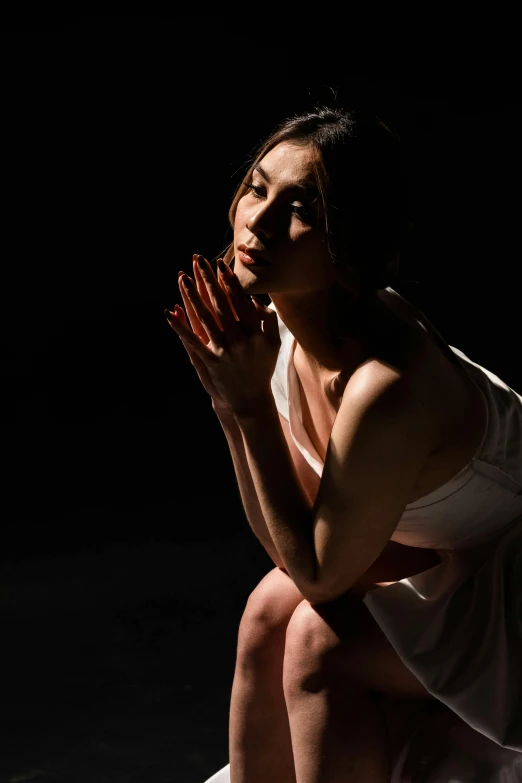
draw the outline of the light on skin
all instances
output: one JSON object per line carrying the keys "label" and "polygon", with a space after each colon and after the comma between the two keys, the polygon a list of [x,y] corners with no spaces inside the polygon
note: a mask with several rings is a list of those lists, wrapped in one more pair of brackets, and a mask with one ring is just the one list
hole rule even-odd
{"label": "light on skin", "polygon": [[[297,340],[296,357],[298,352],[316,379],[327,381],[348,365],[356,363],[363,353],[361,342],[355,339],[348,341],[339,348],[334,343],[327,317],[330,289],[338,278],[327,244],[322,205],[317,189],[314,170],[315,150],[308,145],[284,142],[277,145],[263,157],[253,174],[250,188],[238,202],[234,225],[234,253],[236,260],[234,270],[245,292],[249,294],[268,293],[280,317]],[[238,261],[238,248],[242,245],[257,250],[260,256],[269,262],[269,266],[252,269]]]}

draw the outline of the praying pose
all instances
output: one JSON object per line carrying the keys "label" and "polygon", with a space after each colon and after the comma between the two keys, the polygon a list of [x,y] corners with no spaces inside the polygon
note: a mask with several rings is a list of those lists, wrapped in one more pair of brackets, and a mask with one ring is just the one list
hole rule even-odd
{"label": "praying pose", "polygon": [[[390,783],[394,749],[382,707],[383,699],[435,702],[483,737],[503,748],[522,753],[522,397],[500,379],[445,341],[420,310],[392,289],[408,227],[405,181],[398,138],[382,120],[362,112],[320,107],[282,122],[260,148],[236,192],[229,213],[234,239],[215,265],[195,254],[192,273],[178,275],[182,303],[165,314],[184,345],[226,436],[248,522],[275,565],[249,596],[240,624],[230,710],[230,781],[243,783]],[[268,294],[270,305],[255,297]]]}

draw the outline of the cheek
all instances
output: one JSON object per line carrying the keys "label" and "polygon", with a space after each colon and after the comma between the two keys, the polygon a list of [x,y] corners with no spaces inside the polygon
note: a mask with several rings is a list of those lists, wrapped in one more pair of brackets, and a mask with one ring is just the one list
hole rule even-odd
{"label": "cheek", "polygon": [[313,231],[312,233],[305,236],[301,235],[294,245],[297,256],[301,258],[302,266],[306,266],[311,274],[322,280],[326,280],[334,279],[335,275],[333,263],[327,248],[327,243],[323,236]]}
{"label": "cheek", "polygon": [[325,251],[326,245],[322,243],[322,234],[312,229],[297,224],[291,227],[290,238],[296,250],[307,256],[317,257],[319,255],[324,255]]}
{"label": "cheek", "polygon": [[240,201],[237,206],[234,221],[234,231],[236,231],[244,226],[246,221],[246,212],[244,207]]}

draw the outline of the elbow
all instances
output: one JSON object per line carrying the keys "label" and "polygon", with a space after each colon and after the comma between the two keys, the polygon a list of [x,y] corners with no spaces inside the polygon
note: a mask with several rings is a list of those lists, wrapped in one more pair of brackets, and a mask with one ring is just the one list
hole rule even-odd
{"label": "elbow", "polygon": [[349,591],[345,589],[345,591],[337,593],[324,592],[314,591],[309,591],[305,597],[308,602],[312,605],[323,605],[332,603],[339,599]]}
{"label": "elbow", "polygon": [[313,605],[330,604],[349,592],[360,594],[359,574],[344,572],[336,577],[331,574],[323,575],[316,560],[305,575],[302,569],[284,567],[283,569],[290,577],[305,600]]}
{"label": "elbow", "polygon": [[360,599],[364,599],[364,597],[368,591],[368,587],[359,587],[357,583],[354,583],[353,587],[350,587],[341,591],[331,592],[311,592],[306,596],[304,596],[311,605],[317,605],[317,606],[330,604],[348,596],[354,596]]}
{"label": "elbow", "polygon": [[308,584],[303,594],[307,601],[311,604],[318,605],[332,603],[348,593],[356,593],[367,592],[359,590],[361,586],[358,579],[354,579],[344,578],[345,579],[332,581],[332,580],[317,579],[313,584]]}
{"label": "elbow", "polygon": [[315,605],[328,604],[340,598],[343,594],[347,592],[349,588],[335,591],[335,590],[328,589],[316,583],[312,585],[306,585],[306,588],[301,589],[303,596],[310,604]]}

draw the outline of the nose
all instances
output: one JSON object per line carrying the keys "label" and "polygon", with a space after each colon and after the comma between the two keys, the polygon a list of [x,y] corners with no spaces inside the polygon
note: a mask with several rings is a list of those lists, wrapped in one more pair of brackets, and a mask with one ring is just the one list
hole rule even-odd
{"label": "nose", "polygon": [[255,236],[261,239],[268,239],[272,237],[276,230],[276,219],[273,210],[269,204],[265,202],[264,204],[258,206],[249,216],[246,222],[246,228]]}

